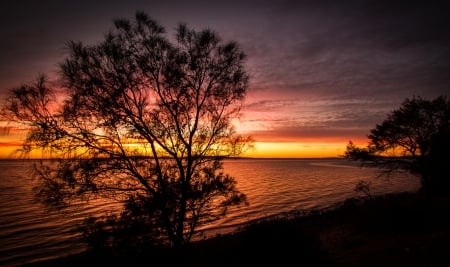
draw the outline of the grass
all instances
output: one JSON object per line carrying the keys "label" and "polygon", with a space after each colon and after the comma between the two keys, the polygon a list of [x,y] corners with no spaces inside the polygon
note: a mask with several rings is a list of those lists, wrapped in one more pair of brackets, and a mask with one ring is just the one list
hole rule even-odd
{"label": "grass", "polygon": [[56,266],[93,266],[98,265],[133,266],[150,265],[161,262],[171,265],[194,266],[222,266],[263,265],[342,266],[450,266],[450,197],[439,197],[429,198],[417,193],[404,193],[380,196],[370,199],[350,199],[333,209],[313,212],[305,216],[272,218],[251,223],[235,233],[218,236],[193,243],[181,251],[176,251],[160,248],[140,248],[112,251],[91,251],[55,260],[31,264],[27,267]]}

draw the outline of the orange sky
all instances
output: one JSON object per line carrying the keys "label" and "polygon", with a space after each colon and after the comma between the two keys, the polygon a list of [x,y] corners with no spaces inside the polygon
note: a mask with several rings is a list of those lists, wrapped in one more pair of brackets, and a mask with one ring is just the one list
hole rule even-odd
{"label": "orange sky", "polygon": [[[168,36],[172,39],[177,23],[184,23],[198,30],[208,28],[216,31],[224,41],[236,41],[247,55],[246,68],[251,79],[240,120],[235,121],[238,131],[254,138],[255,150],[246,152],[243,156],[262,157],[334,157],[342,154],[350,139],[358,145],[366,145],[366,135],[393,110],[398,108],[405,99],[415,95],[430,99],[447,93],[450,82],[450,39],[447,31],[450,21],[449,10],[439,2],[401,1],[292,1],[288,0],[255,2],[251,1],[207,1],[195,0],[187,2],[177,0],[155,1],[98,1],[78,0],[61,4],[57,1],[0,1],[0,10],[7,10],[0,18],[0,37],[0,102],[8,89],[31,82],[41,73],[51,76],[59,71],[57,66],[66,56],[65,44],[70,40],[82,42],[86,45],[97,44],[113,26],[113,18],[132,18],[137,10],[143,11],[164,26]],[[20,141],[16,133],[3,130],[0,134],[0,158],[9,155]],[[0,121],[0,128],[6,124]]]}
{"label": "orange sky", "polygon": [[[241,118],[233,120],[238,132],[244,135],[253,137],[254,142],[253,147],[240,155],[244,157],[271,158],[306,158],[329,157],[337,157],[343,154],[347,144],[350,139],[357,145],[364,145],[368,142],[364,134],[349,136],[343,136],[335,129],[323,129],[324,136],[317,132],[303,134],[303,137],[297,137],[302,134],[300,128],[297,133],[280,132],[277,128],[278,126],[268,118],[268,116],[277,117],[277,116],[284,117],[280,114],[268,112],[259,112],[247,107],[248,111],[244,108]],[[22,157],[31,158],[36,158],[47,157],[40,152],[36,151],[28,155],[23,155],[16,152],[26,135],[26,130],[14,126],[10,123],[4,121],[0,123],[0,158],[18,158]],[[321,115],[317,115],[311,124],[319,123],[321,119]],[[334,132],[338,133],[333,136],[326,132]],[[304,126],[308,129],[312,127]]]}
{"label": "orange sky", "polygon": [[[301,142],[254,142],[254,148],[245,152],[240,156],[245,157],[270,158],[306,158],[329,157],[336,157],[343,154],[343,153],[348,142],[344,141],[340,143],[310,142],[305,143]],[[6,159],[20,158],[24,155],[14,153],[16,149],[20,148],[20,142],[13,138],[6,138],[2,136],[0,144],[0,158]],[[25,158],[40,158],[45,156],[38,152],[35,152],[25,156]]]}
{"label": "orange sky", "polygon": [[266,157],[283,158],[306,158],[329,157],[336,157],[343,154],[345,150],[346,143],[325,143],[310,141],[312,142],[255,142],[255,149],[248,151],[241,156],[268,158]]}

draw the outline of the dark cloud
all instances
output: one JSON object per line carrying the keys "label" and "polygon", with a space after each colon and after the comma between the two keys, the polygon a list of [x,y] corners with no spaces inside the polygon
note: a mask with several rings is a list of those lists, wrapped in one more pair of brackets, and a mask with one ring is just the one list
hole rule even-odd
{"label": "dark cloud", "polygon": [[439,56],[443,62],[449,58],[449,35],[446,25],[450,25],[450,20],[443,2],[434,2],[394,1],[394,3],[383,1],[294,1],[290,2],[276,2],[285,4],[279,4],[272,15],[273,19],[271,25],[267,30],[266,38],[262,40],[266,47],[272,47],[268,54],[279,59],[275,64],[281,65],[288,60],[299,60],[298,66],[306,65],[323,66],[347,68],[351,66],[361,68],[357,62],[345,62],[349,55],[360,58],[360,62],[366,61],[370,64],[370,59],[377,59],[380,53],[388,56],[398,53],[407,53],[416,58],[410,58],[408,62],[415,62],[423,58]]}
{"label": "dark cloud", "polygon": [[51,0],[41,1],[9,0],[0,2],[0,37],[0,90],[29,81],[41,72],[51,72],[63,57],[63,46],[69,40],[78,40],[88,43],[98,42],[112,25],[112,18],[133,17],[135,10],[143,10],[165,26],[170,37],[177,23],[184,22],[195,28],[209,28],[218,32],[224,39],[238,41],[248,56],[247,64],[251,82],[242,123],[247,131],[260,138],[297,139],[317,137],[332,138],[336,135],[343,136],[363,136],[391,110],[397,108],[405,98],[418,95],[430,98],[450,92],[450,36],[448,28],[450,18],[447,1],[385,1],[373,0],[315,1],[291,0],[269,1],[138,1],[63,1]]}

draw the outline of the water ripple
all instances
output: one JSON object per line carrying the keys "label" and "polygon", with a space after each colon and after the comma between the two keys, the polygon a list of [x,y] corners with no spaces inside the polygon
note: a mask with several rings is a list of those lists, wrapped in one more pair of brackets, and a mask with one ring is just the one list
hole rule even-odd
{"label": "water ripple", "polygon": [[[418,179],[404,174],[398,175],[390,180],[379,179],[374,169],[364,169],[342,159],[245,159],[224,161],[225,172],[236,178],[238,188],[247,195],[250,205],[229,208],[227,217],[200,228],[207,236],[232,231],[246,222],[270,216],[327,207],[356,195],[354,188],[359,180],[370,181],[373,195],[395,192],[417,190],[419,183]],[[120,204],[108,202],[98,202],[94,204],[73,206],[63,214],[46,210],[33,200],[31,172],[33,161],[25,161],[1,160],[0,165],[0,224],[0,266],[9,267],[16,267],[29,262],[55,258],[84,251],[86,246],[81,239],[81,234],[76,230],[86,216],[108,210],[113,210]]]}

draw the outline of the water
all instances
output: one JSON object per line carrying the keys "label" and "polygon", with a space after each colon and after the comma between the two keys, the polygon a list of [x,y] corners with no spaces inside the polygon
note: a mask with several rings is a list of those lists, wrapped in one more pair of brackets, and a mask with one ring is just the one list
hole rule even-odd
{"label": "water", "polygon": [[[232,231],[244,223],[263,217],[329,207],[348,198],[358,196],[354,189],[357,182],[361,180],[371,182],[371,195],[417,190],[419,185],[418,178],[405,174],[397,174],[388,179],[378,177],[378,172],[373,169],[362,168],[343,159],[240,159],[224,161],[225,171],[237,180],[239,190],[246,194],[250,205],[230,209],[227,217],[200,230],[204,231],[206,236]],[[114,203],[99,203],[89,206],[74,206],[63,214],[49,211],[33,201],[32,182],[31,172],[33,161],[7,160],[0,160],[0,266],[13,267],[32,262],[61,257],[87,250],[77,229],[87,215],[114,208]]]}

